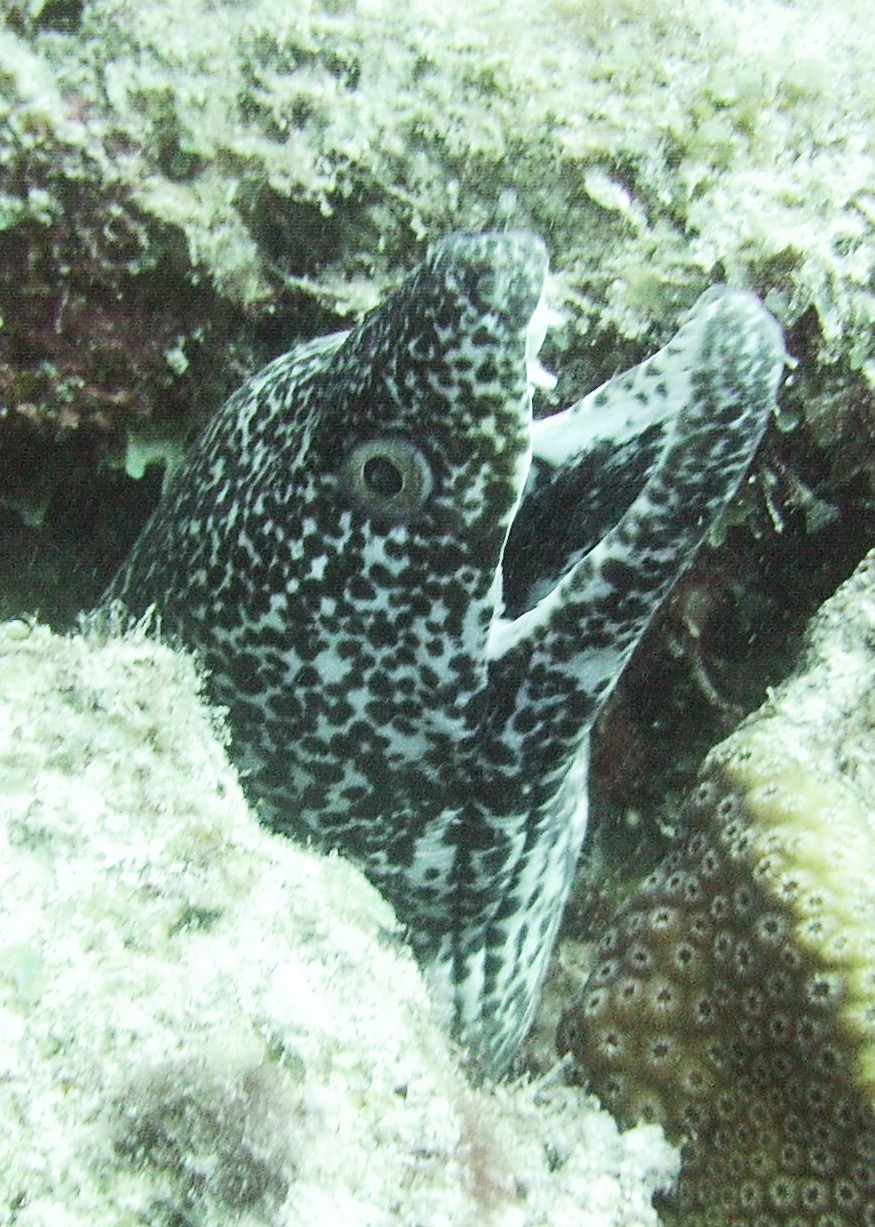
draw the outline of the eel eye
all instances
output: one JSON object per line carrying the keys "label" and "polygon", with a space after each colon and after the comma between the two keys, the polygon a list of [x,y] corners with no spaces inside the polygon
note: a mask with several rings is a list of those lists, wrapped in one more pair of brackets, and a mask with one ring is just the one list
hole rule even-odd
{"label": "eel eye", "polygon": [[342,474],[344,486],[359,506],[369,514],[394,521],[405,521],[413,518],[425,503],[432,489],[432,479],[430,467],[421,450],[404,438],[393,436],[374,439],[358,444],[345,459]]}

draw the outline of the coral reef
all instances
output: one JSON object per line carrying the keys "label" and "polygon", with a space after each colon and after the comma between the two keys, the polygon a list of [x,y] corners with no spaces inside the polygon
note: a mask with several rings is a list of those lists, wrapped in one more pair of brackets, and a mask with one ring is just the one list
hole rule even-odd
{"label": "coral reef", "polygon": [[[510,223],[547,235],[571,308],[568,327],[549,340],[564,402],[642,356],[707,282],[724,279],[757,289],[786,325],[799,366],[786,392],[784,422],[797,428],[769,439],[739,516],[755,529],[733,529],[726,552],[692,578],[719,609],[721,573],[742,579],[741,620],[791,643],[801,616],[848,571],[872,535],[873,447],[873,23],[857,4],[826,1],[528,0],[482,5],[335,0],[307,3],[110,0],[9,0],[0,33],[0,614],[38,607],[58,625],[95,600],[159,495],[161,462],[247,372],[302,337],[331,331],[372,304],[436,233]],[[104,1105],[128,1085],[161,1089],[170,1058],[239,1105],[247,1072],[269,1064],[309,1130],[328,1101],[339,1153],[374,1181],[381,1166],[355,1149],[358,1127],[386,1136],[378,1113],[357,1117],[371,1073],[409,1184],[399,1196],[406,1207],[469,1126],[416,1114],[428,1098],[416,1060],[403,1095],[386,1072],[400,1041],[385,1041],[375,1057],[300,1057],[308,1073],[347,1064],[310,1095],[298,1083],[299,1057],[268,1041],[228,1052],[216,1010],[263,1018],[247,963],[254,949],[264,986],[273,953],[339,932],[326,966],[344,982],[351,962],[410,987],[416,1019],[423,1007],[408,964],[386,949],[387,913],[346,869],[259,841],[199,711],[188,707],[191,671],[150,647],[68,643],[33,631],[11,655],[4,640],[4,807],[10,823],[2,916],[12,933],[4,1024],[2,1207],[19,1224],[47,1223],[65,1201],[84,1222],[183,1222],[213,1207],[174,1211],[173,1196],[196,1198],[188,1161],[130,1164],[165,1153],[125,1132]],[[701,720],[695,708],[684,722],[650,651],[638,660],[612,737],[662,790],[654,759],[671,760]],[[343,1161],[324,1169],[298,1137],[272,1151],[311,1218],[382,1199],[365,1181],[350,1193]],[[222,890],[195,891],[204,863],[231,883],[264,882],[269,908],[239,927],[252,946],[229,966],[226,952],[237,917]],[[548,1145],[563,1158],[562,1172],[528,1177],[532,1202],[578,1180],[600,1225],[616,1210],[614,1183],[599,1208],[578,1148],[565,1151],[572,1124]],[[829,791],[841,800],[869,771],[864,755],[835,747]],[[731,651],[712,636],[696,643],[691,668],[724,685]],[[203,981],[198,943],[207,943],[219,979],[241,984],[243,1007]],[[294,965],[303,1002],[330,992],[315,958]],[[631,813],[629,773],[602,754],[617,809]],[[196,990],[180,1005],[179,962],[160,944],[191,940],[185,970]],[[339,1011],[347,1027],[332,1053],[356,1051],[362,1016]],[[622,1169],[625,1145],[596,1117],[591,1127]],[[512,1151],[487,1108],[487,1140],[470,1152]],[[502,1202],[505,1187],[488,1160],[474,1183]],[[756,686],[785,666],[786,649],[755,662]],[[657,716],[633,727],[640,685],[648,685]],[[748,797],[754,785],[719,768],[727,797]],[[869,707],[861,690],[824,736]],[[825,529],[809,517],[810,496],[835,517]],[[670,754],[654,742],[656,726],[678,730]],[[757,698],[749,685],[728,695],[744,707]],[[95,1137],[109,1166],[95,1174]],[[145,909],[131,932],[131,898]],[[840,852],[831,826],[821,846]],[[340,903],[355,898],[356,924]]]}
{"label": "coral reef", "polygon": [[0,838],[2,845],[0,1024],[0,1220],[21,1227],[190,1227],[290,1227],[298,1223],[343,1222],[360,1227],[467,1227],[472,1223],[519,1227],[558,1220],[576,1227],[656,1227],[649,1196],[674,1177],[677,1156],[655,1125],[620,1135],[612,1119],[572,1088],[509,1087],[491,1095],[470,1090],[459,1071],[390,909],[357,873],[337,857],[320,858],[264,831],[249,811],[223,751],[217,718],[196,699],[199,681],[191,661],[138,634],[122,639],[60,637],[22,620],[0,626]]}
{"label": "coral reef", "polygon": [[[802,361],[786,410],[804,425],[776,456],[845,507],[862,508],[873,484],[872,464],[857,440],[872,437],[872,133],[875,98],[868,84],[875,32],[847,6],[823,0],[601,4],[589,0],[400,6],[381,0],[287,4],[154,0],[17,0],[6,6],[0,37],[0,230],[0,463],[3,527],[35,561],[31,584],[9,566],[7,613],[41,603],[49,617],[69,620],[74,588],[82,606],[95,598],[129,542],[104,539],[91,551],[85,541],[107,518],[85,494],[71,499],[69,485],[93,491],[112,467],[138,469],[129,452],[146,434],[158,458],[218,405],[240,376],[300,338],[326,332],[370,306],[420,256],[424,239],[452,230],[510,223],[545,234],[566,286],[574,318],[557,344],[564,403],[643,356],[708,282],[722,279],[756,288],[791,331],[791,349]],[[109,503],[136,497],[120,482]],[[59,547],[58,525],[74,529]]]}
{"label": "coral reef", "polygon": [[660,1121],[673,1139],[684,1139],[679,1184],[663,1205],[663,1221],[691,1227],[787,1227],[804,1224],[856,1227],[875,1222],[875,960],[871,946],[875,920],[875,764],[871,755],[875,717],[875,560],[874,551],[823,609],[813,625],[804,668],[708,757],[670,855],[622,906],[598,945],[595,968],[582,996],[565,1012],[559,1046],[574,1053],[591,1085],[625,1125],[638,1120]]}
{"label": "coral reef", "polygon": [[[620,13],[587,0],[435,8],[421,0],[401,8],[381,0],[353,3],[232,4],[190,3],[183,13],[164,0],[144,8],[127,0],[86,0],[57,22],[57,5],[12,5],[7,18],[7,61],[19,66],[11,101],[13,148],[72,141],[95,161],[94,183],[120,185],[146,218],[183,234],[192,266],[240,304],[261,301],[275,293],[278,276],[318,280],[302,288],[346,309],[371,305],[374,282],[409,260],[410,243],[435,230],[483,226],[507,216],[548,231],[573,266],[586,320],[612,323],[627,337],[650,331],[716,269],[784,296],[790,319],[815,311],[825,354],[850,353],[850,369],[861,370],[872,357],[866,333],[873,320],[869,140],[875,105],[865,74],[875,34],[847,8],[814,0],[790,10],[777,3],[627,4]],[[7,213],[27,213],[26,192],[11,192]],[[42,202],[44,222],[58,204],[51,190]],[[24,115],[31,118],[29,143],[21,139]]]}

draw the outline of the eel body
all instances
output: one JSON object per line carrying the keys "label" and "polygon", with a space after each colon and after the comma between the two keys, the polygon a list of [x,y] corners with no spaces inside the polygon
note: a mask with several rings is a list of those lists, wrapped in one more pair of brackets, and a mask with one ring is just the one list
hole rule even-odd
{"label": "eel body", "polygon": [[106,597],[138,614],[155,605],[165,633],[198,650],[210,675],[213,696],[228,709],[235,759],[266,823],[349,856],[392,902],[477,1077],[494,1078],[506,1070],[531,1020],[585,831],[590,728],[646,627],[741,481],[766,425],[785,359],[781,329],[753,294],[719,287],[705,293],[666,348],[556,415],[535,421],[531,402],[545,373],[536,360],[545,329],[546,250],[538,237],[512,232],[445,237],[386,300],[349,332],[318,339],[276,359],[234,394],[198,439]]}

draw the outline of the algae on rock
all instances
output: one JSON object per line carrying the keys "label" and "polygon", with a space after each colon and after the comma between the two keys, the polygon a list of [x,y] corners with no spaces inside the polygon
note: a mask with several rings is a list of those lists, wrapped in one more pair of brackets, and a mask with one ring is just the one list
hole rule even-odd
{"label": "algae on rock", "polygon": [[216,717],[197,701],[198,679],[191,661],[137,633],[122,639],[64,638],[20,621],[0,627],[0,836],[3,844],[0,940],[4,953],[0,1000],[0,1217],[21,1227],[213,1226],[232,1220],[243,1227],[341,1221],[360,1227],[397,1225],[542,1224],[558,1213],[572,1227],[656,1227],[649,1195],[675,1173],[675,1154],[654,1126],[620,1136],[612,1120],[571,1089],[506,1088],[493,1095],[471,1091],[460,1073],[390,909],[359,874],[337,857],[318,857],[260,828],[223,753]]}
{"label": "algae on rock", "polygon": [[[582,326],[631,338],[667,331],[678,311],[717,275],[759,289],[790,325],[810,310],[818,320],[820,357],[873,377],[872,137],[875,126],[875,90],[867,89],[875,22],[820,0],[791,8],[777,3],[625,5],[618,12],[587,0],[503,5],[357,4],[189,3],[87,0],[73,30],[57,31],[35,13],[3,36],[1,64],[12,87],[5,108],[8,223],[32,213],[37,195],[45,222],[61,210],[63,174],[92,183],[94,204],[113,191],[151,227],[136,260],[148,264],[162,232],[184,234],[192,279],[208,278],[226,299],[252,307],[291,285],[345,313],[365,310],[428,235],[504,222],[502,201],[512,196],[511,221],[546,233],[573,286]],[[55,153],[62,177],[48,182],[39,147]]]}
{"label": "algae on rock", "polygon": [[[426,0],[305,3],[101,0],[64,4],[17,0],[0,31],[0,222],[4,238],[0,271],[0,476],[13,493],[7,508],[11,528],[20,506],[52,520],[68,508],[57,489],[124,465],[127,443],[150,418],[174,441],[265,359],[366,310],[421,254],[425,240],[455,230],[514,224],[546,235],[574,311],[567,333],[553,340],[566,404],[667,336],[706,283],[722,279],[757,290],[790,329],[790,350],[803,359],[787,403],[823,449],[837,448],[836,484],[875,487],[875,466],[855,444],[873,421],[873,165],[875,20],[869,12],[816,0],[791,6],[759,0],[606,5],[589,0],[433,5]],[[48,534],[23,527],[24,549],[40,548]],[[112,565],[83,594],[84,605],[103,587]],[[101,564],[76,555],[72,576]],[[87,534],[89,508],[70,510]]]}

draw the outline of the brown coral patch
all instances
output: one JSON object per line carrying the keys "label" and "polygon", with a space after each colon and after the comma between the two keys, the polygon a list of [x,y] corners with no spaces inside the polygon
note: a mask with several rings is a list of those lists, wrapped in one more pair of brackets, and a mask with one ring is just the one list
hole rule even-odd
{"label": "brown coral patch", "polygon": [[854,1227],[875,1222],[875,1109],[864,1072],[867,1037],[854,1021],[860,1017],[860,964],[867,956],[852,930],[835,923],[859,887],[842,859],[857,860],[864,851],[835,826],[821,784],[798,762],[777,767],[754,730],[740,751],[737,744],[714,763],[687,805],[682,833],[670,855],[621,908],[601,941],[595,970],[582,996],[565,1013],[560,1030],[560,1049],[573,1052],[589,1083],[625,1126],[643,1118],[661,1122],[670,1138],[683,1141],[681,1176],[661,1209],[666,1222],[692,1227],[790,1227],[797,1224]]}

